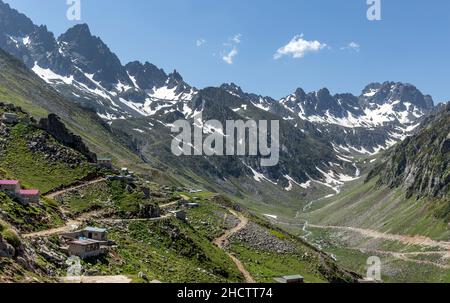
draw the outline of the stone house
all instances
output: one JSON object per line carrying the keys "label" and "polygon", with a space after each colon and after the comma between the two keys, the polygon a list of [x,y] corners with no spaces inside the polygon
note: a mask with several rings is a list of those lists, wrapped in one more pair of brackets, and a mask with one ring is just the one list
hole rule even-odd
{"label": "stone house", "polygon": [[100,256],[100,255],[104,254],[104,250],[101,246],[101,242],[95,240],[89,239],[78,239],[80,240],[76,240],[69,243],[68,251],[70,256],[77,256],[83,259]]}
{"label": "stone house", "polygon": [[27,205],[31,203],[39,203],[40,201],[40,194],[39,190],[35,189],[26,190],[22,189],[21,188],[20,181],[16,180],[0,180],[0,191],[3,191],[19,199],[22,204]]}
{"label": "stone house", "polygon": [[112,159],[107,157],[100,157],[98,158],[97,159],[97,163],[99,166],[111,169],[113,167],[112,163]]}
{"label": "stone house", "polygon": [[13,113],[5,113],[2,115],[2,119],[5,123],[12,124],[13,124],[18,122],[18,118],[17,114]]}
{"label": "stone house", "polygon": [[290,276],[285,276],[273,279],[276,281],[276,282],[284,284],[300,284],[304,283],[304,277],[300,275],[294,275]]}
{"label": "stone house", "polygon": [[107,242],[108,240],[107,234],[107,230],[103,228],[89,227],[87,227],[80,232],[80,237],[89,239],[103,242]]}

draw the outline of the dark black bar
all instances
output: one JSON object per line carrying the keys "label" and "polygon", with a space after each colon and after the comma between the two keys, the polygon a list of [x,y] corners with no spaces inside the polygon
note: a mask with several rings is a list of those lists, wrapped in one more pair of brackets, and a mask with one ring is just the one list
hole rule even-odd
{"label": "dark black bar", "polygon": [[40,299],[45,299],[45,302],[60,302],[84,300],[101,302],[118,301],[128,303],[141,297],[140,302],[155,302],[156,297],[161,303],[175,302],[320,302],[325,299],[330,299],[334,302],[338,300],[346,300],[343,302],[366,302],[367,300],[381,302],[389,302],[395,297],[403,299],[401,300],[411,299],[427,301],[432,297],[438,297],[442,293],[442,298],[446,298],[450,292],[450,284],[299,284],[295,285],[279,284],[136,284],[123,284],[119,285],[105,284],[0,284],[0,297],[5,298],[12,296],[16,301],[23,298]]}

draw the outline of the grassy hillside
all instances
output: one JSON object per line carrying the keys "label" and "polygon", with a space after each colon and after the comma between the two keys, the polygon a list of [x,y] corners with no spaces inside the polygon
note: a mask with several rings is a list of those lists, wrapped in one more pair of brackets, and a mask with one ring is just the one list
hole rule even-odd
{"label": "grassy hillside", "polygon": [[336,226],[350,226],[377,230],[383,232],[412,235],[424,235],[439,240],[450,240],[450,231],[446,214],[450,201],[448,196],[439,199],[427,198],[406,197],[406,193],[400,189],[391,189],[387,187],[378,187],[375,179],[366,183],[361,181],[356,182],[346,190],[335,197],[321,201],[315,205],[313,211],[302,215],[301,218],[317,224]]}
{"label": "grassy hillside", "polygon": [[115,161],[120,162],[124,165],[134,163],[139,166],[142,161],[132,151],[128,145],[126,138],[120,136],[111,132],[108,125],[103,122],[96,114],[77,105],[65,99],[30,70],[22,63],[0,49],[0,102],[13,104],[20,107],[32,115],[38,120],[45,117],[50,113],[54,113],[61,117],[68,128],[77,135],[81,136],[92,151],[102,155],[110,155],[115,158]]}

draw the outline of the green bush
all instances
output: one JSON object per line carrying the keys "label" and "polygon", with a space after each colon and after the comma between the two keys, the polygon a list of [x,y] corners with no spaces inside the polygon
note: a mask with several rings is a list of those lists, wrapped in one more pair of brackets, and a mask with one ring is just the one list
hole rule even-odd
{"label": "green bush", "polygon": [[8,226],[5,221],[0,220],[0,233],[1,233],[8,228]]}
{"label": "green bush", "polygon": [[2,232],[2,234],[3,238],[10,244],[15,248],[18,248],[21,244],[21,242],[20,238],[16,232],[11,229],[7,229]]}

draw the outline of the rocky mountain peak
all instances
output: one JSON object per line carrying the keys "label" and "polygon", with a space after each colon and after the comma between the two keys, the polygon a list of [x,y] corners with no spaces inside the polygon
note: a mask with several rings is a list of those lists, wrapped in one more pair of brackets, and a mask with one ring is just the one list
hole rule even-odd
{"label": "rocky mountain peak", "polygon": [[178,83],[184,82],[183,81],[183,77],[178,73],[176,69],[170,74],[169,75],[169,81],[174,81]]}
{"label": "rocky mountain peak", "polygon": [[0,0],[0,33],[5,33],[17,37],[24,37],[30,33],[34,30],[35,26],[31,20],[23,14],[18,12],[17,10],[11,8],[10,5]]}
{"label": "rocky mountain peak", "polygon": [[225,83],[220,86],[220,88],[234,95],[241,96],[241,97],[245,95],[241,87],[236,84],[232,82],[230,83]]}
{"label": "rocky mountain peak", "polygon": [[77,24],[69,29],[59,37],[60,41],[76,43],[85,42],[87,42],[87,40],[91,40],[93,37],[90,30],[89,26],[86,24]]}
{"label": "rocky mountain peak", "polygon": [[134,61],[127,64],[125,68],[130,76],[134,78],[134,80],[138,87],[144,90],[151,90],[156,87],[157,88],[164,86],[168,76],[163,69],[160,69],[154,65],[148,62],[142,63],[138,61]]}
{"label": "rocky mountain peak", "polygon": [[297,88],[294,94],[297,98],[302,100],[305,99],[306,95],[305,91],[301,88]]}
{"label": "rocky mountain peak", "polygon": [[379,105],[388,104],[402,104],[409,108],[412,104],[419,109],[429,111],[434,105],[433,99],[428,95],[424,95],[413,85],[406,83],[388,81],[381,84],[379,83],[374,83],[367,85],[360,97],[365,104],[375,104]]}
{"label": "rocky mountain peak", "polygon": [[131,86],[132,83],[127,74],[119,59],[100,38],[93,36],[87,24],[78,24],[68,30],[58,38],[62,53],[73,62],[76,70],[92,75],[93,79],[101,84],[102,87],[108,90],[112,90],[118,83]]}

